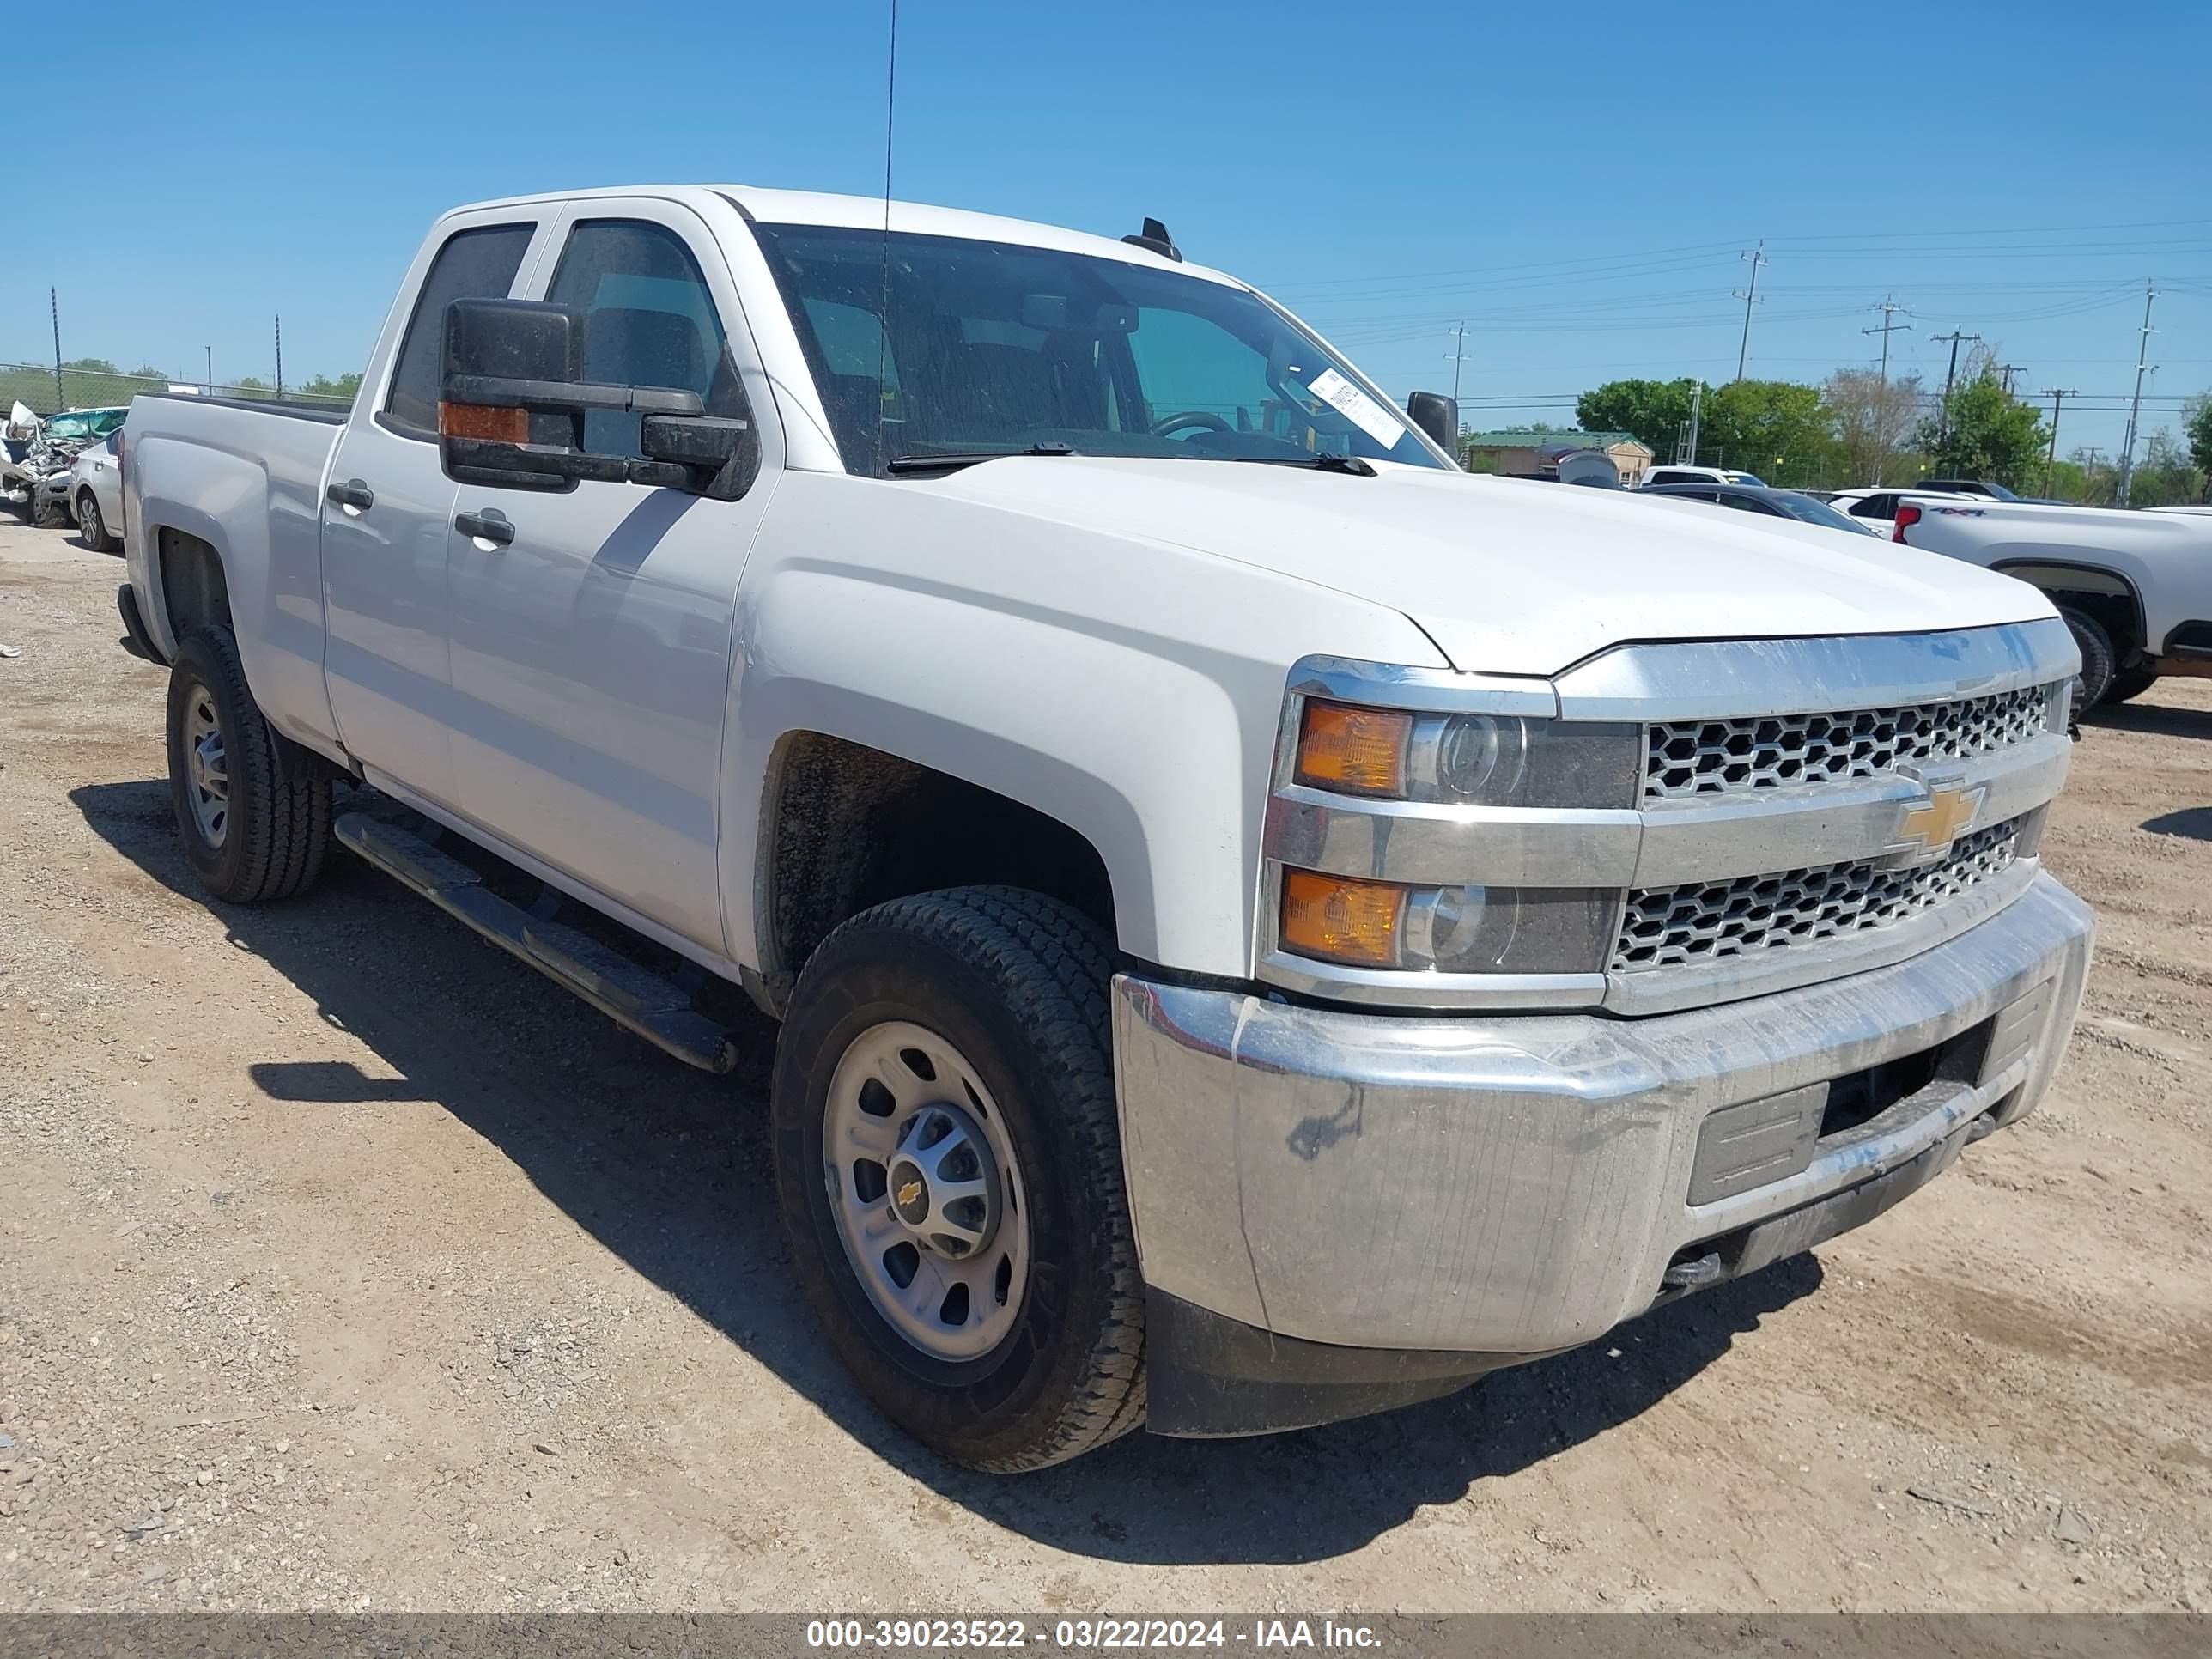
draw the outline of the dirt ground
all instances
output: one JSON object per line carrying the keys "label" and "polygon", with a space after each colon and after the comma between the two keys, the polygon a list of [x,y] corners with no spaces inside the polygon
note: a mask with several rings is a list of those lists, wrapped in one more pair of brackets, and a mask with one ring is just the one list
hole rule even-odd
{"label": "dirt ground", "polygon": [[307,901],[252,912],[204,902],[177,853],[161,751],[164,676],[116,648],[118,561],[0,520],[0,1609],[306,1608],[1040,1612],[2212,1608],[2212,682],[2171,683],[2088,728],[2045,854],[2103,919],[2087,1009],[2054,1097],[1899,1211],[1811,1255],[1662,1311],[1594,1346],[1417,1410],[1269,1441],[1186,1444],[1142,1437],[1042,1476],[993,1481],[942,1466],[883,1427],[831,1364],[787,1281],[764,1158],[765,1048],[734,1087],[678,1067],[343,854]]}

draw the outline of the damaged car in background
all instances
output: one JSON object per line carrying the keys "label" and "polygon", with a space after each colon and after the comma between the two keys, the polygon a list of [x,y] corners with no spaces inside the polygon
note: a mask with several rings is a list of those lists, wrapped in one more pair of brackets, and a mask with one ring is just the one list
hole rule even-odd
{"label": "damaged car in background", "polygon": [[[124,426],[128,408],[111,407],[74,410],[41,418],[17,403],[8,424],[11,457],[0,470],[0,493],[33,525],[59,525],[73,520],[70,491],[74,468],[82,451]],[[11,458],[17,443],[24,445],[21,459]],[[27,440],[15,435],[27,428]]]}

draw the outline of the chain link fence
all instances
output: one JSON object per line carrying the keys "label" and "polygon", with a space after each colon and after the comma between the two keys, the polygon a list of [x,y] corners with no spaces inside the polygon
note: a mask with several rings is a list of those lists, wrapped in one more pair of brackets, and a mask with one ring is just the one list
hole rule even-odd
{"label": "chain link fence", "polygon": [[[64,368],[58,386],[52,364],[0,363],[0,419],[18,401],[42,416],[70,410],[127,405],[135,394],[187,388],[202,393],[276,401],[279,394],[273,386],[251,380],[240,385],[206,384],[95,370]],[[350,406],[351,395],[322,395],[286,388],[281,401],[343,410]]]}

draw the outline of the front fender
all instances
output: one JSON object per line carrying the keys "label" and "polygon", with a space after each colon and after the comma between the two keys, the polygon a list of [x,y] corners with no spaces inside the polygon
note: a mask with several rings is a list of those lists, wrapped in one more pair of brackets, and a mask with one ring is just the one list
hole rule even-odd
{"label": "front fender", "polygon": [[811,731],[868,746],[978,784],[1067,824],[1097,849],[1112,880],[1119,945],[1139,957],[1190,972],[1243,978],[1251,974],[1261,823],[1289,666],[1304,655],[1325,653],[1444,666],[1434,646],[1399,613],[1311,584],[1178,547],[1108,534],[938,495],[927,484],[799,472],[781,487],[740,593],[738,656],[724,795],[723,896],[733,953],[757,968],[769,954],[750,868],[731,853],[759,847],[767,779],[778,746],[789,733]]}

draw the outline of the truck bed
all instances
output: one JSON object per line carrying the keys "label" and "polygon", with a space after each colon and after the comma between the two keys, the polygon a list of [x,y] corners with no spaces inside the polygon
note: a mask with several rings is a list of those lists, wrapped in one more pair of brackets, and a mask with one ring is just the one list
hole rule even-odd
{"label": "truck bed", "polygon": [[[337,732],[323,678],[324,631],[320,535],[323,487],[348,411],[272,401],[148,392],[135,398],[125,429],[125,542],[132,582],[141,595],[143,617],[158,649],[173,658],[177,646],[175,619],[166,588],[179,534],[224,549],[228,602],[246,668],[272,720],[287,736],[329,752]],[[166,527],[161,538],[144,532],[149,523]]]}

